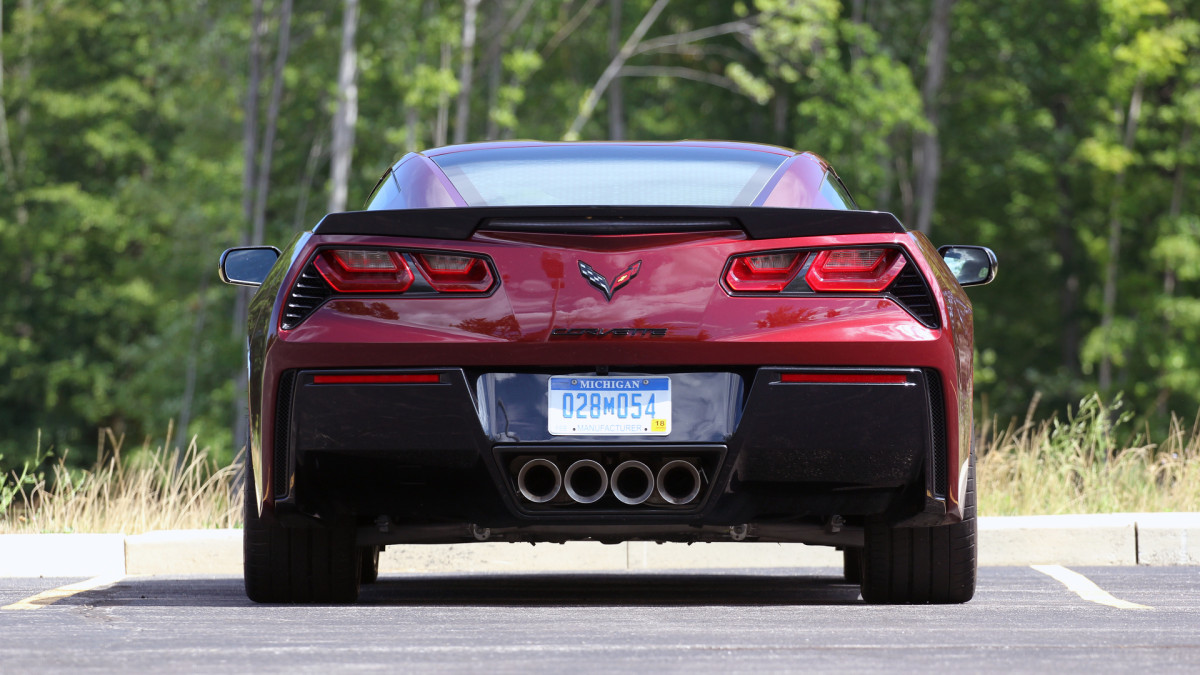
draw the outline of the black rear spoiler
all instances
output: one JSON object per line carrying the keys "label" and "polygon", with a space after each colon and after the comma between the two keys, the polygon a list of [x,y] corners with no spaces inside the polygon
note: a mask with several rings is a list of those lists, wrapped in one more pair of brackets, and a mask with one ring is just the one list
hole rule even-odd
{"label": "black rear spoiler", "polygon": [[586,234],[636,234],[643,233],[742,230],[752,239],[760,239],[847,234],[905,233],[905,228],[894,215],[886,212],[750,207],[602,206],[512,206],[508,207],[464,207],[343,212],[327,214],[313,230],[318,234],[395,236],[452,240],[467,240],[478,230]]}

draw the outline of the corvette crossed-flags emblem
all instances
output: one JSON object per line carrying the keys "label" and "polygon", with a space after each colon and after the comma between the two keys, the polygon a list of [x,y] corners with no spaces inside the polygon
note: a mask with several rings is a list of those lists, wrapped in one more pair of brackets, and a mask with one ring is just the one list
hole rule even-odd
{"label": "corvette crossed-flags emblem", "polygon": [[620,289],[629,283],[638,273],[642,263],[641,259],[635,262],[616,275],[611,284],[607,281],[605,277],[588,264],[580,260],[578,264],[581,275],[593,286],[603,293],[607,301],[611,301],[613,295]]}

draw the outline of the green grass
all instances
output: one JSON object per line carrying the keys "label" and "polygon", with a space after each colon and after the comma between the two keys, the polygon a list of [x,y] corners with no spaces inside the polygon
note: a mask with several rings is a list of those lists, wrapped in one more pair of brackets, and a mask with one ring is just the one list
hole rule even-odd
{"label": "green grass", "polygon": [[[1200,419],[1189,425],[1176,418],[1165,436],[1156,439],[1135,424],[1131,412],[1122,412],[1120,398],[1109,406],[1093,395],[1063,416],[1035,422],[1030,414],[1023,423],[1013,422],[1003,427],[991,422],[979,429],[977,477],[981,515],[1020,515],[1123,512],[1200,511]],[[220,466],[193,441],[185,450],[152,447],[149,440],[133,452],[123,453],[124,439],[105,429],[98,440],[100,461],[89,470],[69,468],[66,453],[41,472],[28,469],[8,475],[0,487],[0,533],[99,532],[135,534],[152,530],[241,527],[241,490],[235,488],[236,470]]]}

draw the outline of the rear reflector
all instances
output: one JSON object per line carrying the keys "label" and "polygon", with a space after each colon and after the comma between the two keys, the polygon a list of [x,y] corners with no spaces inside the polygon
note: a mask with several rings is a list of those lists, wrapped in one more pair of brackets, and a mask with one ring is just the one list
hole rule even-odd
{"label": "rear reflector", "polygon": [[374,375],[314,375],[313,384],[435,384],[440,383],[440,375],[436,374],[378,374]]}
{"label": "rear reflector", "polygon": [[784,383],[824,383],[847,384],[904,384],[908,382],[908,375],[900,374],[848,373],[844,374],[838,373],[782,373],[780,381]]}

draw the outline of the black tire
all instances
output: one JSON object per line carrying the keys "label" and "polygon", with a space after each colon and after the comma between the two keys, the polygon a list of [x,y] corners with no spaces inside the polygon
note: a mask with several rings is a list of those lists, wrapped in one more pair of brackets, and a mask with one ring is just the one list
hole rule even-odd
{"label": "black tire", "polygon": [[843,550],[843,572],[846,583],[861,584],[862,576],[862,571],[863,549],[860,547],[848,547]]}
{"label": "black tire", "polygon": [[864,601],[874,604],[947,604],[968,602],[973,596],[976,583],[977,557],[976,523],[975,458],[973,451],[969,459],[967,488],[964,497],[964,519],[959,523],[936,527],[901,528],[891,527],[881,519],[872,519],[867,522],[862,572],[861,591]]}
{"label": "black tire", "polygon": [[357,601],[361,568],[359,550],[355,543],[355,528],[351,525],[332,527],[288,528],[259,517],[251,471],[248,470],[245,485],[244,538],[244,578],[246,594],[252,601],[262,603],[351,603]]}
{"label": "black tire", "polygon": [[360,573],[360,584],[371,584],[378,580],[380,554],[383,547],[378,545],[371,545],[369,546],[360,547],[361,568]]}

